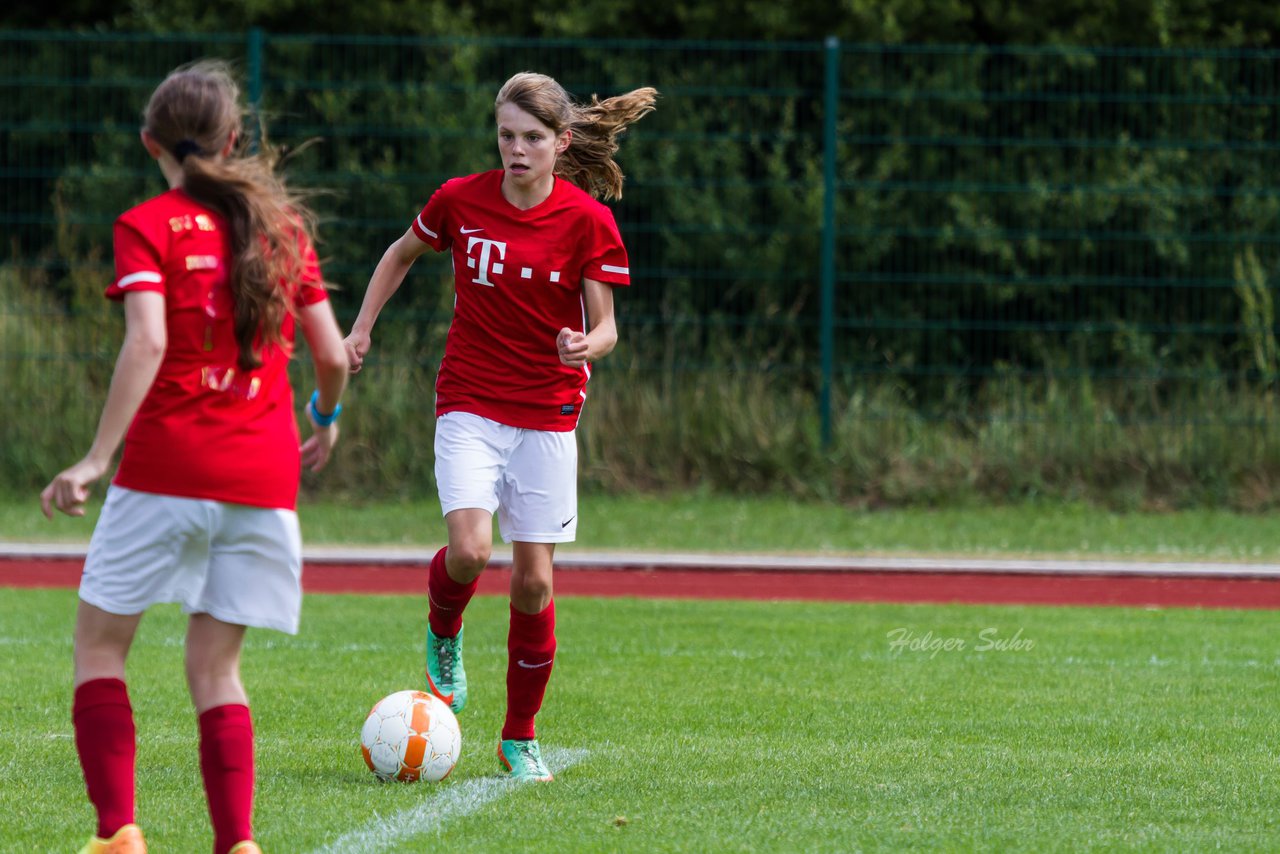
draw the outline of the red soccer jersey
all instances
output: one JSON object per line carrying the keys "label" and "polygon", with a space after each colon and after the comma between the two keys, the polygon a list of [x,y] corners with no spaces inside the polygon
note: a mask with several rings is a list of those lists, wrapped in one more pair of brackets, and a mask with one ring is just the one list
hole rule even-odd
{"label": "red soccer jersey", "polygon": [[438,251],[451,250],[456,290],[454,313],[436,383],[436,412],[465,411],[514,427],[561,432],[576,428],[591,367],[571,368],[559,362],[556,338],[561,328],[587,331],[581,280],[588,278],[614,286],[630,285],[628,258],[611,211],[570,182],[557,178],[549,198],[529,210],[521,210],[508,202],[501,193],[502,169],[450,180],[434,193],[412,226],[415,235]]}
{"label": "red soccer jersey", "polygon": [[[299,438],[287,372],[288,352],[275,345],[261,347],[262,367],[247,373],[239,368],[228,274],[230,247],[225,218],[175,188],[133,208],[117,218],[114,231],[116,281],[106,289],[107,298],[123,300],[126,293],[147,289],[165,295],[167,347],[157,376],[126,434],[121,462],[113,483],[140,491],[271,508],[295,509],[300,471]],[[327,300],[313,248],[304,248],[308,266],[301,283],[292,284],[294,307]],[[281,331],[291,345],[296,327],[292,316],[287,316]]]}

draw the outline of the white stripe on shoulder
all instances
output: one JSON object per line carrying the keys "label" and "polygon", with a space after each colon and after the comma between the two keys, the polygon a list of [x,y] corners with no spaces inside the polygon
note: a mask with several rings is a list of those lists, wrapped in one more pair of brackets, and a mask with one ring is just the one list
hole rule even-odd
{"label": "white stripe on shoulder", "polygon": [[420,214],[416,219],[417,224],[421,230],[434,239],[438,239],[439,235],[425,226],[421,219]]}
{"label": "white stripe on shoulder", "polygon": [[137,282],[160,283],[164,280],[161,273],[152,271],[144,271],[127,275],[119,279],[116,286],[120,288],[125,288]]}
{"label": "white stripe on shoulder", "polygon": [[629,275],[629,267],[622,267],[604,264],[605,265],[601,265],[601,270],[604,272]]}

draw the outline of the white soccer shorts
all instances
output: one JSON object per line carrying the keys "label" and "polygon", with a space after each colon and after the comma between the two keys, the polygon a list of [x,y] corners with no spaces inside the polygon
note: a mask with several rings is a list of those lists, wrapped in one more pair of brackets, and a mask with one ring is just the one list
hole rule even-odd
{"label": "white soccer shorts", "polygon": [[514,428],[470,413],[450,412],[437,418],[435,437],[435,472],[443,515],[459,509],[479,509],[498,514],[500,534],[504,542],[558,543],[574,541],[577,527],[577,449],[575,433]]}
{"label": "white soccer shorts", "polygon": [[259,508],[216,501],[139,492],[113,485],[109,488],[101,515],[92,535],[79,590],[80,599],[112,614],[138,615],[155,603],[180,602],[185,613],[206,613],[226,623],[297,633],[301,606],[301,536],[295,511]]}

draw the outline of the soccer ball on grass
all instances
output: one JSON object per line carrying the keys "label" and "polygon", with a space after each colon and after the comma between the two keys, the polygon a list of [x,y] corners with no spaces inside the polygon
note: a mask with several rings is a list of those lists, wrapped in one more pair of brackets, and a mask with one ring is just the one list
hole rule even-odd
{"label": "soccer ball on grass", "polygon": [[456,717],[448,705],[429,693],[413,690],[405,690],[390,694],[374,705],[361,728],[361,751],[368,768],[381,780],[411,782],[419,780],[441,781],[453,770],[460,755],[461,736]]}

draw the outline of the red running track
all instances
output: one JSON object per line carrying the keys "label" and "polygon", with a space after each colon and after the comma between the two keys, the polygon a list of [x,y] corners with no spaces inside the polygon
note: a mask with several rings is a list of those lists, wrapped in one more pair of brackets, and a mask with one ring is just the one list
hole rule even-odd
{"label": "red running track", "polygon": [[[838,570],[834,571],[698,569],[691,567],[644,569],[574,568],[556,570],[556,596],[616,596],[860,602],[1009,604],[1280,609],[1280,578],[1239,577],[1094,575],[1031,573]],[[303,586],[307,593],[425,594],[426,566],[395,564],[306,563]],[[82,562],[79,558],[0,558],[0,586],[52,588],[77,586]],[[506,594],[510,569],[498,566],[483,573],[479,593]]]}

